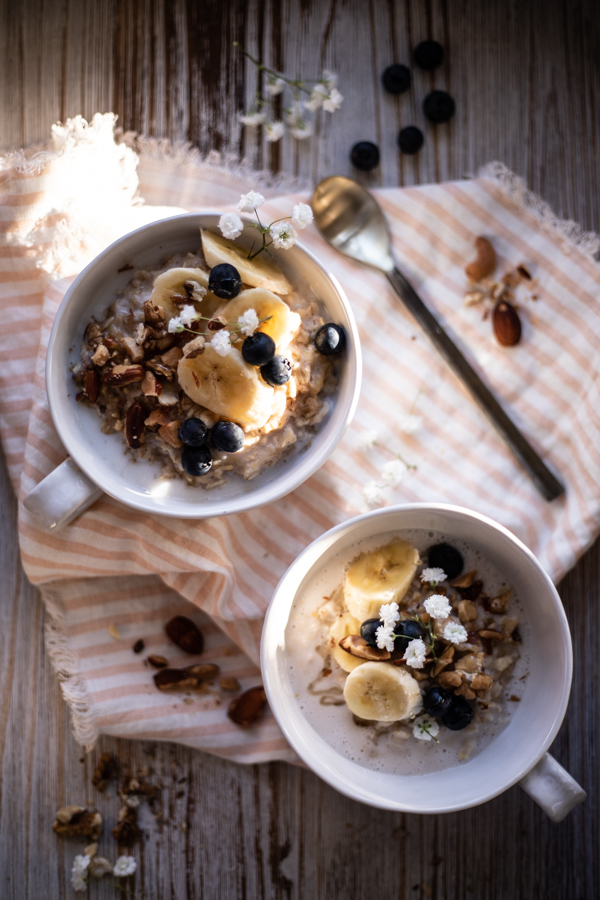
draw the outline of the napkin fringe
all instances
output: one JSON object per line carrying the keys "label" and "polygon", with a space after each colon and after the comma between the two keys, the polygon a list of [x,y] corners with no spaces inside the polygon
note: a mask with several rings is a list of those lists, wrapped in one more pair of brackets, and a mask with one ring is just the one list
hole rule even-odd
{"label": "napkin fringe", "polygon": [[528,189],[525,180],[513,172],[501,161],[493,161],[483,166],[477,173],[477,177],[490,181],[519,207],[533,216],[547,229],[561,237],[567,246],[576,249],[589,260],[595,263],[600,263],[600,236],[594,232],[585,231],[577,222],[559,217],[546,201]]}
{"label": "napkin fringe", "polygon": [[59,591],[44,585],[40,590],[48,618],[45,625],[45,645],[54,671],[58,678],[63,697],[71,712],[73,730],[76,741],[88,752],[92,750],[99,736],[95,718],[92,712],[93,702],[88,690],[86,680],[80,668],[77,655],[69,648],[67,623],[62,610]]}

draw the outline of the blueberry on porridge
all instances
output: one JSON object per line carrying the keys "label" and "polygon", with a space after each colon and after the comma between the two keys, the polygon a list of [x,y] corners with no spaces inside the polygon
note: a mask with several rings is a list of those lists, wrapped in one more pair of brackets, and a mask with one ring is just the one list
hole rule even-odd
{"label": "blueberry on porridge", "polygon": [[329,411],[331,399],[337,388],[341,354],[334,355],[317,337],[325,327],[333,328],[345,342],[343,327],[325,321],[318,299],[306,282],[293,285],[267,254],[251,255],[221,235],[203,230],[198,253],[176,254],[155,269],[137,271],[125,289],[111,303],[102,317],[90,321],[85,330],[80,360],[73,369],[73,378],[82,387],[77,399],[94,406],[100,416],[102,432],[119,434],[130,453],[158,462],[165,477],[180,477],[193,486],[212,488],[235,476],[250,480],[281,459],[293,448],[306,446]]}

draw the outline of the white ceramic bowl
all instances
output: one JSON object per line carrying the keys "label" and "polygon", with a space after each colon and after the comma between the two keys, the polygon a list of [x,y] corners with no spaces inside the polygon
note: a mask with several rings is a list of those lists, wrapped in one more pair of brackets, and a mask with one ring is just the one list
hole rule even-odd
{"label": "white ceramic bowl", "polygon": [[[550,579],[528,549],[506,529],[483,516],[458,507],[428,504],[412,504],[379,510],[348,521],[328,531],[309,546],[289,568],[276,589],[266,617],[261,650],[263,677],[271,709],[288,741],[305,763],[334,788],[355,799],[377,807],[415,813],[439,813],[464,809],[482,803],[522,780],[540,761],[556,775],[571,784],[571,806],[586,796],[554,760],[543,756],[556,735],[565,714],[571,684],[572,654],[569,630],[561,601]],[[503,574],[519,595],[534,638],[526,649],[530,659],[529,676],[519,689],[522,698],[505,729],[482,752],[459,766],[434,773],[409,776],[394,775],[364,767],[337,752],[315,731],[304,716],[290,680],[284,632],[295,597],[314,580],[335,555],[348,549],[351,558],[353,549],[362,540],[409,528],[444,533],[450,539],[461,539],[484,554]],[[565,814],[564,796],[549,814],[558,820]],[[544,806],[544,798],[533,797]],[[533,796],[536,791],[524,786]]]}
{"label": "white ceramic bowl", "polygon": [[[160,480],[160,466],[141,459],[131,459],[119,434],[103,435],[96,410],[74,401],[78,389],[71,377],[70,366],[78,360],[84,330],[91,317],[99,317],[131,279],[134,270],[120,271],[125,265],[135,269],[156,268],[176,252],[197,251],[200,244],[200,227],[216,231],[219,213],[193,213],[170,218],[147,225],[119,239],[98,256],[76,279],[65,296],[55,319],[48,350],[46,380],[53,421],[65,448],[81,471],[99,488],[125,504],[144,511],[169,516],[201,518],[237,513],[270,503],[294,490],[323,465],[338,444],[353,416],[359,396],[361,379],[361,355],[358,335],[351,308],[339,283],[309,252],[298,244],[288,251],[274,251],[275,259],[292,283],[305,278],[321,302],[327,319],[343,325],[347,334],[347,350],[342,361],[339,389],[333,399],[331,411],[318,427],[316,435],[307,448],[293,452],[249,482],[235,476],[221,487],[207,491],[189,486],[183,479]],[[76,501],[78,489],[73,478],[74,467],[71,463],[64,473],[54,478],[52,503],[61,491],[67,501],[70,489]],[[46,511],[49,491],[43,482],[26,506],[41,518]],[[47,526],[63,524],[70,519],[54,509],[49,512]],[[248,227],[239,240],[240,244],[249,246],[257,233]],[[80,477],[80,495],[86,492]]]}

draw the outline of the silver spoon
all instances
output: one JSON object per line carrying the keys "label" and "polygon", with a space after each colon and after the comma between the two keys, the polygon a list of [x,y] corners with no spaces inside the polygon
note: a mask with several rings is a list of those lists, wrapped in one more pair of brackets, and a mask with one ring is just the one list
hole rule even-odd
{"label": "silver spoon", "polygon": [[418,322],[450,366],[468,388],[473,398],[490,420],[529,475],[544,498],[551,501],[563,494],[565,489],[514,424],[498,402],[396,266],[392,253],[389,231],[382,210],[369,192],[354,180],[343,176],[332,176],[321,181],[313,192],[312,205],[316,224],[324,238],[335,248],[350,258],[378,269],[385,274],[407,308]]}

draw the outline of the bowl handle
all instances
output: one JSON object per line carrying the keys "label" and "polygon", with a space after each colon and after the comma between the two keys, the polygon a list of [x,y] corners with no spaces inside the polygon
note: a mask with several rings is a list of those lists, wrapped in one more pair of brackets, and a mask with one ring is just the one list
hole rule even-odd
{"label": "bowl handle", "polygon": [[546,813],[553,822],[559,822],[569,814],[575,807],[586,799],[587,794],[572,777],[549,753],[545,753],[537,764],[519,783],[521,787]]}
{"label": "bowl handle", "polygon": [[73,520],[99,498],[104,493],[79,468],[70,457],[61,464],[25,496],[23,503],[25,508],[37,518],[47,532],[55,532]]}

